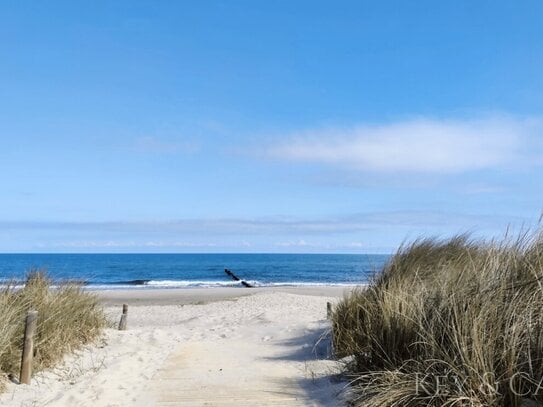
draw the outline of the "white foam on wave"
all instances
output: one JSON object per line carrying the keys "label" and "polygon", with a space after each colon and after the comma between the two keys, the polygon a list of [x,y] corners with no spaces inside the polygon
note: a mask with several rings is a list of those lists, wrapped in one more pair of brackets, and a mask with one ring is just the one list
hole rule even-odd
{"label": "white foam on wave", "polygon": [[[101,290],[134,289],[171,288],[209,288],[232,287],[243,287],[240,281],[210,281],[188,280],[151,280],[139,285],[118,284],[114,285],[98,284],[90,284],[86,289]],[[262,283],[264,282],[245,280],[254,287],[285,287],[308,286],[335,286],[346,287],[358,285],[363,285],[366,283],[344,283],[322,282],[300,282],[288,281],[284,282]]]}
{"label": "white foam on wave", "polygon": [[[231,287],[243,287],[240,281],[212,281],[190,280],[151,280],[146,282],[143,284],[91,284],[85,287],[88,289],[97,290],[137,289],[168,288],[208,288]],[[257,286],[261,286],[263,285],[256,281],[246,281],[250,284]]]}
{"label": "white foam on wave", "polygon": [[[87,290],[114,290],[133,289],[138,290],[166,288],[209,288],[232,287],[243,287],[240,281],[184,280],[151,280],[141,284],[91,284],[83,286]],[[358,285],[367,285],[367,283],[361,282],[343,283],[325,282],[298,282],[292,281],[265,283],[254,280],[245,280],[254,287],[286,287],[309,286],[333,286],[346,287]],[[11,285],[11,287],[18,288],[23,288],[25,284],[21,284]],[[0,282],[0,288],[8,286]],[[51,288],[58,288],[54,284]]]}

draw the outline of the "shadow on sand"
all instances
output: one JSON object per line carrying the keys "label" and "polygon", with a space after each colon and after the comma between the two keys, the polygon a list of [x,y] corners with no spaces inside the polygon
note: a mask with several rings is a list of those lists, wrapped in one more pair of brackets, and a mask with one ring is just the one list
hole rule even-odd
{"label": "shadow on sand", "polygon": [[318,407],[347,407],[346,400],[347,379],[342,375],[342,364],[333,358],[330,327],[328,322],[323,321],[317,328],[305,329],[300,335],[287,340],[277,341],[277,346],[288,349],[278,356],[262,358],[270,360],[303,362],[303,367],[300,376],[294,383],[289,379],[281,380],[278,384],[282,388],[286,389],[299,388],[303,393],[298,395],[303,405]]}

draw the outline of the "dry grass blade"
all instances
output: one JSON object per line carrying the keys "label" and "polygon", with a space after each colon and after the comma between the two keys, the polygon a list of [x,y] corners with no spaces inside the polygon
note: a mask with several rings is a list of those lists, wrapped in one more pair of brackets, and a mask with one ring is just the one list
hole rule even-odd
{"label": "dry grass blade", "polygon": [[354,405],[371,407],[402,406],[519,406],[528,400],[543,403],[543,242],[541,235],[529,236],[525,234],[513,241],[495,242],[473,241],[464,235],[446,241],[420,240],[401,248],[367,289],[357,290],[342,300],[333,314],[334,348],[339,356],[354,356],[354,362],[347,367],[353,378]]}
{"label": "dry grass blade", "polygon": [[0,309],[2,313],[0,321],[0,372],[18,374],[21,356],[21,342],[23,335],[25,316],[30,309],[38,310],[38,325],[35,341],[35,347],[34,370],[39,370],[50,366],[62,359],[65,354],[97,338],[106,324],[106,319],[96,297],[92,294],[84,291],[79,283],[63,283],[53,287],[52,282],[44,272],[32,271],[28,275],[24,286],[6,285],[0,291]]}

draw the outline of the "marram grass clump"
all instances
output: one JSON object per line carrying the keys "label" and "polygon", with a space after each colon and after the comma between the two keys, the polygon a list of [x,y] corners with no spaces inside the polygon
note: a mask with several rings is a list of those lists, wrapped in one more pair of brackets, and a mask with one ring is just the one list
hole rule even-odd
{"label": "marram grass clump", "polygon": [[83,290],[81,284],[73,282],[57,283],[53,286],[51,281],[45,272],[33,271],[28,274],[24,287],[8,284],[0,289],[0,375],[13,374],[17,376],[20,368],[22,342],[26,315],[28,311],[33,309],[38,311],[38,320],[36,336],[34,340],[35,348],[35,355],[33,365],[34,372],[49,367],[61,360],[64,355],[92,341],[98,337],[107,323],[104,313],[96,297],[92,294]]}
{"label": "marram grass clump", "polygon": [[376,407],[445,406],[502,406],[543,405],[543,234],[500,242],[474,241],[463,235],[446,241],[426,239],[401,247],[366,289],[359,289],[342,300],[333,314],[333,334],[335,351],[339,357],[350,356],[347,370],[352,379],[352,397],[354,406]]}

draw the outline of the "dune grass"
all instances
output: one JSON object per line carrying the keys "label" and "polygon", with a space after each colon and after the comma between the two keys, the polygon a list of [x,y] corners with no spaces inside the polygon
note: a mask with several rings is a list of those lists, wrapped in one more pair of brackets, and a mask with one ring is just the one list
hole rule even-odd
{"label": "dune grass", "polygon": [[347,368],[352,380],[352,397],[354,406],[382,407],[389,406],[519,406],[528,401],[543,402],[543,237],[539,234],[500,242],[472,241],[466,235],[443,241],[426,239],[402,246],[366,289],[359,289],[343,299],[334,311],[333,318],[334,348],[339,357],[351,356]]}
{"label": "dune grass", "polygon": [[97,299],[93,294],[83,291],[81,284],[72,282],[58,283],[52,288],[52,282],[45,272],[33,271],[28,274],[25,285],[21,287],[10,285],[0,288],[0,374],[14,374],[17,378],[20,367],[22,341],[26,315],[29,310],[33,309],[39,311],[37,331],[35,338],[35,356],[33,366],[34,372],[49,367],[61,360],[64,355],[97,338],[106,324],[106,319]]}

